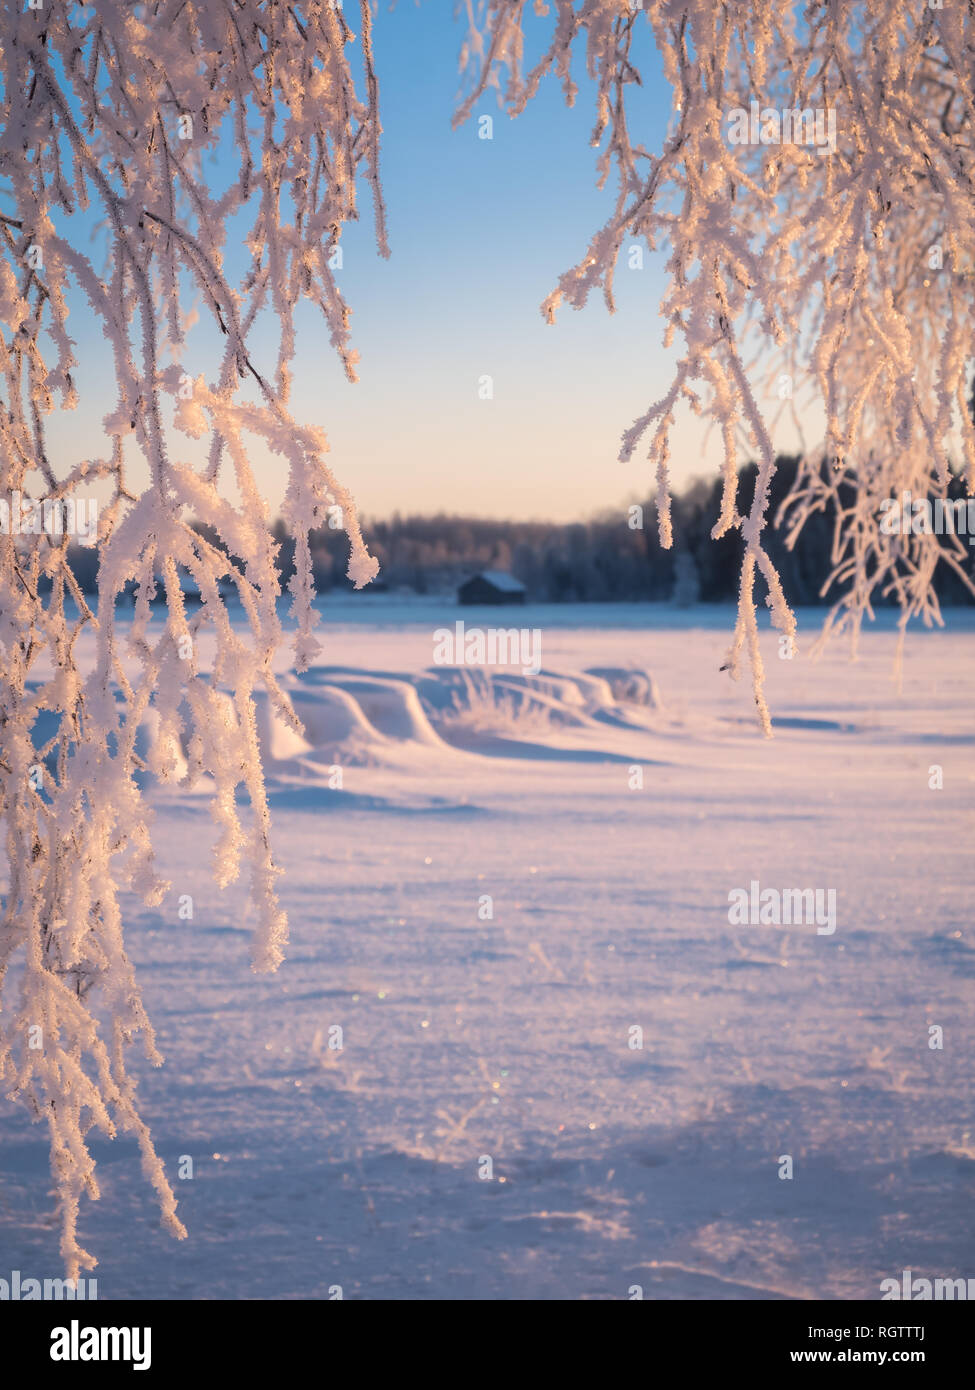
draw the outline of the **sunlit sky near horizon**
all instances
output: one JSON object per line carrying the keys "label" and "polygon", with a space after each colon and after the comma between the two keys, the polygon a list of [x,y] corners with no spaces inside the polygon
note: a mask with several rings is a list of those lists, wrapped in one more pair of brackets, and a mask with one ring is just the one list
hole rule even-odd
{"label": "sunlit sky near horizon", "polygon": [[[517,519],[571,520],[619,506],[650,491],[649,467],[640,454],[626,466],[616,460],[621,433],[667,386],[677,349],[664,350],[660,312],[665,252],[646,257],[643,271],[618,267],[616,315],[597,297],[581,312],[563,308],[554,327],[545,324],[538,306],[612,211],[615,186],[597,191],[591,84],[577,63],[580,92],[574,109],[566,108],[559,82],[549,78],[525,113],[512,121],[488,92],[468,123],[453,131],[450,121],[460,92],[458,57],[467,21],[454,19],[448,0],[401,0],[391,11],[382,0],[373,33],[383,127],[381,156],[392,256],[385,262],[376,252],[368,189],[362,189],[361,222],[343,231],[340,284],[352,311],[353,344],[360,354],[359,383],[349,384],[329,342],[325,324],[310,304],[299,311],[292,409],[297,419],[324,427],[331,445],[330,465],[367,517],[438,511]],[[79,297],[69,326],[78,344],[83,403],[78,413],[52,422],[51,438],[56,447],[88,458],[106,451],[100,423],[115,400],[114,375],[106,345],[86,331],[87,309]],[[643,144],[659,149],[670,117],[670,97],[648,29],[642,41],[646,87],[640,99]],[[672,439],[676,483],[716,469],[720,447],[698,419],[680,417]],[[280,462],[254,449],[254,470],[273,512],[280,504],[286,482]],[[184,366],[192,375],[217,376],[204,340],[191,342]],[[276,340],[269,335],[257,345],[269,374],[273,371]],[[480,114],[493,116],[493,140],[477,138]],[[479,399],[478,380],[493,377],[494,399]],[[541,38],[552,19],[533,22]]]}

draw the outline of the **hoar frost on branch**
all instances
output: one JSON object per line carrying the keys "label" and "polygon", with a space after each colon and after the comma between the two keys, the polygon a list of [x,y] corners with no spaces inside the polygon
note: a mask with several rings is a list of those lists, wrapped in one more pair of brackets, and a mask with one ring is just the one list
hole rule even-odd
{"label": "hoar frost on branch", "polygon": [[[781,405],[769,383],[795,382],[825,418],[823,438],[802,457],[798,477],[779,517],[791,545],[811,513],[835,507],[832,583],[841,589],[824,631],[847,627],[853,640],[876,592],[895,597],[901,608],[901,638],[911,616],[941,620],[931,580],[938,562],[951,566],[970,590],[965,547],[956,534],[887,534],[879,528],[882,502],[892,496],[945,497],[952,466],[975,488],[975,439],[966,401],[973,346],[975,2],[967,0],[538,0],[466,0],[469,29],[463,59],[472,87],[456,118],[462,122],[489,86],[500,86],[511,115],[522,113],[546,76],[557,76],[571,105],[578,93],[571,69],[575,58],[595,84],[599,181],[617,181],[613,213],[542,306],[550,321],[563,301],[579,309],[598,288],[613,309],[614,274],[624,241],[643,237],[651,250],[667,245],[669,282],[662,305],[668,346],[678,334],[681,347],[671,387],[624,433],[620,458],[627,461],[645,436],[656,473],[659,540],[670,545],[669,436],[681,403],[711,418],[723,440],[723,498],[713,536],[740,529],[744,545],[737,624],[727,666],[737,679],[747,649],[760,719],[770,734],[754,597],[757,570],[766,582],[773,624],[793,643],[796,624],[763,541],[776,454],[773,442],[778,415],[787,408],[802,427],[790,390]],[[647,71],[655,43],[674,93],[672,127],[659,153],[637,142],[631,95]],[[764,113],[818,113],[836,134],[827,147],[779,140],[785,124]],[[749,457],[758,460],[754,497],[746,515],[737,510],[737,467]],[[761,117],[756,143],[734,143],[731,120],[756,103]],[[526,72],[524,49],[541,31],[543,54]]]}
{"label": "hoar frost on branch", "polygon": [[[350,378],[355,379],[346,308],[329,265],[344,224],[357,217],[359,176],[370,183],[379,251],[388,255],[377,164],[380,131],[368,0],[361,0],[356,32],[332,0],[156,0],[98,0],[97,7],[47,0],[38,10],[7,0],[2,7],[0,342],[2,491],[58,499],[97,481],[113,493],[99,520],[99,610],[92,614],[66,562],[66,535],[0,536],[0,787],[9,871],[0,923],[0,985],[16,953],[24,964],[19,1008],[3,1007],[0,1073],[6,1091],[47,1122],[62,1216],[62,1252],[70,1279],[96,1263],[76,1239],[79,1197],[99,1195],[87,1137],[91,1129],[135,1134],[168,1229],[182,1236],[173,1194],[137,1106],[125,1052],[138,1033],[152,1062],[160,1061],[124,944],[120,888],[158,904],[167,888],[154,869],[149,816],[136,775],[146,769],[162,781],[213,778],[217,881],[231,882],[246,857],[258,914],[253,966],[273,970],[282,958],[287,923],[278,903],[255,715],[255,689],[263,687],[282,718],[297,723],[271,672],[281,642],[274,540],[248,461],[248,436],[284,459],[290,474],[283,513],[298,541],[292,591],[299,667],[316,651],[308,531],[340,504],[351,543],[350,577],[360,586],[377,571],[363,544],[352,502],[324,462],[325,436],[292,420],[287,405],[295,307],[306,296],[319,306]],[[69,292],[82,293],[112,355],[118,395],[104,426],[109,445],[105,458],[61,469],[47,447],[44,422],[54,407],[76,405],[75,359],[67,322]],[[224,334],[222,359],[210,383],[183,373],[189,286]],[[270,374],[254,359],[250,333],[262,309],[277,316],[280,344]],[[235,284],[224,270],[228,223],[249,216],[247,274]],[[175,402],[175,428],[209,443],[205,465],[180,463],[164,416]],[[79,249],[83,215],[108,226],[108,254],[101,266]],[[202,161],[217,148],[236,152],[225,192],[210,193]],[[116,635],[114,603],[129,580],[138,585],[126,650]],[[160,731],[146,765],[136,753],[136,731],[151,705]],[[79,632],[96,629],[95,669],[83,674],[75,657]],[[148,623],[156,573],[165,587],[167,617],[162,631]],[[190,573],[204,600],[192,618],[184,606],[178,568]],[[247,617],[243,633],[231,624],[222,594],[229,580]],[[212,671],[197,668],[197,640],[207,630],[217,635]],[[235,790],[242,783],[251,802],[251,827],[238,820]],[[209,544],[189,523],[204,516],[227,549]],[[236,482],[240,505],[227,502],[220,484],[228,472]],[[130,480],[138,459],[150,481],[139,494]],[[56,731],[35,747],[45,718]]]}

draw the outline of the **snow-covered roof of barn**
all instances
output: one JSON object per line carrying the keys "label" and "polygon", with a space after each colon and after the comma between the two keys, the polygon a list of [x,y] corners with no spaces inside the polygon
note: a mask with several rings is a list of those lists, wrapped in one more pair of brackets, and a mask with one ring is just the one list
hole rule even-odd
{"label": "snow-covered roof of barn", "polygon": [[513,592],[523,592],[525,586],[512,575],[501,571],[487,570],[474,577],[486,580],[499,590]]}

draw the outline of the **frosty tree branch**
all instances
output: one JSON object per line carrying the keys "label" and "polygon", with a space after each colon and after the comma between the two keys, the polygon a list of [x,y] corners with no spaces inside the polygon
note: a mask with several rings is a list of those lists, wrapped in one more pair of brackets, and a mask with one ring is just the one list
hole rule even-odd
{"label": "frosty tree branch", "polygon": [[[0,217],[0,369],[3,375],[0,451],[4,493],[31,495],[39,476],[51,500],[101,477],[115,490],[100,518],[99,610],[92,614],[66,562],[66,535],[0,536],[0,801],[9,867],[0,922],[0,985],[19,957],[22,983],[19,1007],[2,1012],[0,1071],[6,1091],[47,1122],[63,1220],[62,1251],[71,1279],[95,1263],[77,1239],[78,1198],[99,1195],[86,1135],[94,1128],[135,1134],[168,1229],[184,1235],[171,1188],[137,1108],[125,1050],[139,1033],[150,1061],[161,1062],[125,948],[119,893],[128,887],[157,904],[168,888],[155,871],[147,807],[135,774],[145,767],[162,781],[213,779],[217,882],[230,883],[246,855],[259,919],[253,955],[255,969],[275,969],[286,943],[255,722],[254,692],[263,685],[281,716],[296,722],[270,671],[281,638],[274,542],[248,460],[248,435],[262,440],[290,469],[284,513],[298,539],[293,595],[299,665],[316,652],[308,532],[340,503],[351,542],[350,575],[359,586],[374,575],[350,498],[325,464],[326,439],[287,411],[296,306],[303,297],[318,304],[350,379],[356,378],[346,308],[329,264],[345,223],[358,217],[358,178],[370,184],[379,251],[388,254],[378,173],[379,125],[368,0],[360,4],[358,37],[330,0],[99,2],[97,8],[47,0],[42,10],[5,6],[2,17],[2,121],[0,178],[8,209]],[[68,410],[78,404],[67,298],[72,284],[83,293],[113,355],[118,398],[105,420],[107,457],[63,468],[45,446],[44,423],[57,398]],[[212,384],[184,372],[188,290],[196,290],[227,340]],[[249,263],[239,285],[223,267],[229,223],[250,214]],[[249,337],[264,306],[278,319],[278,352],[273,374],[262,369]],[[173,401],[175,429],[210,442],[205,470],[180,462],[164,414],[164,399]],[[224,126],[231,130],[237,166],[219,192],[209,188],[203,157],[226,145]],[[106,220],[110,246],[103,266],[82,251],[85,217]],[[114,603],[130,580],[136,583],[135,615],[124,646],[115,625]],[[137,728],[151,706],[160,730],[147,764],[136,752]],[[149,630],[149,601],[159,574],[168,600],[164,631]],[[74,650],[84,626],[96,629],[96,664],[85,676]],[[229,620],[220,586],[233,583],[248,619],[244,635]],[[190,572],[204,600],[191,618],[182,599],[178,568]],[[212,671],[197,666],[198,638],[208,629],[218,636]],[[215,527],[226,551],[199,536],[189,523],[202,515]],[[150,486],[142,492],[128,481],[140,456],[149,467]],[[250,828],[239,820],[235,794],[242,783],[252,804]],[[349,52],[357,38],[366,97],[359,98]],[[243,500],[234,508],[220,490],[229,468]],[[257,404],[243,392],[249,379],[260,388]]]}
{"label": "frosty tree branch", "polygon": [[[975,487],[975,436],[967,407],[973,340],[972,272],[975,267],[971,130],[975,65],[975,7],[967,0],[793,0],[555,0],[529,8],[523,0],[467,0],[469,33],[462,60],[473,81],[456,120],[463,121],[489,86],[499,86],[512,116],[523,111],[547,75],[558,76],[569,104],[575,102],[574,57],[595,83],[599,182],[615,171],[617,190],[613,214],[542,306],[550,321],[563,301],[578,309],[598,287],[612,311],[614,272],[626,238],[669,247],[665,342],[682,341],[672,387],[624,432],[620,458],[627,461],[645,436],[656,475],[660,540],[670,545],[669,439],[679,405],[706,414],[721,432],[725,494],[713,535],[740,528],[744,543],[738,622],[727,666],[737,677],[743,646],[749,650],[755,697],[766,733],[772,728],[764,696],[753,589],[757,569],[766,580],[773,624],[791,638],[796,626],[762,541],[775,458],[774,429],[783,408],[795,411],[792,388],[824,422],[821,441],[807,452],[783,516],[791,545],[808,515],[832,502],[838,510],[831,581],[841,589],[827,625],[857,629],[878,591],[899,601],[903,629],[911,617],[940,621],[931,579],[937,563],[948,564],[970,588],[958,535],[884,535],[878,524],[883,500],[909,490],[915,497],[945,496],[952,461]],[[672,132],[658,154],[635,142],[627,106],[642,81],[655,44],[673,93]],[[832,115],[837,137],[825,149],[779,139],[770,114],[805,110]],[[761,113],[759,139],[737,145],[729,137],[729,119],[755,102]],[[749,456],[758,460],[758,481],[746,516],[737,507],[737,466]],[[542,53],[525,73],[524,52],[534,42]],[[789,383],[780,405],[771,383]]]}

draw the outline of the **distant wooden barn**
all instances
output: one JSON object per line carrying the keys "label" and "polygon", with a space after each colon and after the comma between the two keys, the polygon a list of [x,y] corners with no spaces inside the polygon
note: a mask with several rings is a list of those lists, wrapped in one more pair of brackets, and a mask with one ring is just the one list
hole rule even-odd
{"label": "distant wooden barn", "polygon": [[470,578],[458,587],[458,602],[463,605],[482,604],[487,605],[524,604],[526,596],[525,586],[511,574],[498,571],[484,571]]}

